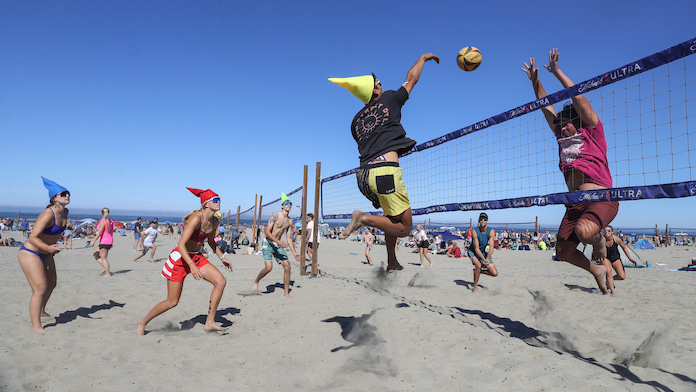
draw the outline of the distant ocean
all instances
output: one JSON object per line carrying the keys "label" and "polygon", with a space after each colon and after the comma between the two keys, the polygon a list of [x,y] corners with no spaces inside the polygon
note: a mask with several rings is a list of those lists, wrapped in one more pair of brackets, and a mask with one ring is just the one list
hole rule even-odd
{"label": "distant ocean", "polygon": [[[138,217],[142,217],[144,221],[149,221],[155,218],[161,223],[180,223],[185,214],[177,215],[164,215],[156,213],[142,213],[137,215],[131,214],[110,214],[112,220],[123,222],[130,222],[135,221]],[[615,226],[614,229],[617,234],[620,230],[625,234],[633,236],[640,236],[644,234],[651,237],[655,232],[654,228],[632,228]],[[504,230],[507,225],[508,229],[519,231],[534,231],[534,225],[529,223],[521,224],[496,225],[493,221],[490,225],[496,231]],[[674,228],[670,227],[670,235],[674,235],[679,232],[685,233],[690,236],[696,236],[696,228]],[[100,219],[99,213],[91,214],[83,214],[71,213],[70,218],[74,220],[87,218]],[[40,212],[21,212],[20,220],[25,218],[30,221],[34,221],[38,216]],[[17,211],[0,211],[0,218],[8,218],[17,219]],[[557,224],[552,226],[540,225],[542,232],[547,230],[554,234],[558,228]],[[330,227],[343,226],[347,225],[348,221],[327,221]],[[454,228],[463,231],[468,228],[468,224],[456,223],[447,225]],[[240,219],[240,225],[252,226],[253,219]],[[433,224],[430,228],[433,232],[440,224]],[[665,231],[665,227],[658,227],[661,233]],[[223,222],[226,223],[227,215],[223,216]],[[234,220],[230,218],[230,224],[235,224]],[[262,221],[262,225],[268,222]]]}

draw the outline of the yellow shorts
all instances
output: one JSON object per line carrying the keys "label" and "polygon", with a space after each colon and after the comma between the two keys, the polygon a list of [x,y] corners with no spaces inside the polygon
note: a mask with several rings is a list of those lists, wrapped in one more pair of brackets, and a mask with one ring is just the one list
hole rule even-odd
{"label": "yellow shorts", "polygon": [[382,208],[386,216],[397,216],[410,208],[410,203],[402,177],[402,171],[397,162],[384,162],[382,163],[372,164],[361,167],[356,174],[357,176],[359,189],[373,204],[374,208]]}

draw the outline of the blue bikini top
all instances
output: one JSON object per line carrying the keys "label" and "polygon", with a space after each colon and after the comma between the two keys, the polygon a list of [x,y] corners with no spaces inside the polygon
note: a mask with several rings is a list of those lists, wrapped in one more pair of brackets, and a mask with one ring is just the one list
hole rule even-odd
{"label": "blue bikini top", "polygon": [[51,208],[52,214],[53,212],[54,222],[53,227],[44,229],[42,233],[48,235],[56,235],[60,234],[66,229],[67,225],[65,226],[57,226],[55,223],[56,222],[55,213],[53,209]]}

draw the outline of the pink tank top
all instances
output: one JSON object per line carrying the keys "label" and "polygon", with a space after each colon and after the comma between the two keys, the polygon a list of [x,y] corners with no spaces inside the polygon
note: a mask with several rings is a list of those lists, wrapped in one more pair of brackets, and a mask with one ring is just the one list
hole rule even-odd
{"label": "pink tank top", "polygon": [[[102,233],[99,239],[99,243],[102,245],[112,245],[113,243],[113,226],[114,228],[113,221],[109,218],[108,225],[104,223],[105,225],[104,231]],[[102,219],[99,224],[101,225],[106,220]]]}
{"label": "pink tank top", "polygon": [[603,187],[611,188],[613,183],[607,160],[607,146],[604,133],[603,124],[598,119],[598,124],[593,128],[583,122],[582,126],[576,135],[569,137],[562,137],[560,125],[557,125],[554,130],[559,147],[559,168],[565,174],[573,168],[579,171],[589,178],[592,182]]}

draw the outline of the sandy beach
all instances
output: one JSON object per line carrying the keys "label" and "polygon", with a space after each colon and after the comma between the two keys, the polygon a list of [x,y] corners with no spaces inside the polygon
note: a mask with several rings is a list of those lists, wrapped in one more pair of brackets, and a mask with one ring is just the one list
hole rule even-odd
{"label": "sandy beach", "polygon": [[[262,255],[247,255],[243,249],[228,257],[235,271],[225,274],[227,283],[216,321],[229,329],[223,333],[206,333],[203,329],[212,284],[187,278],[179,306],[151,321],[144,337],[136,337],[136,323],[158,302],[166,298],[166,284],[160,273],[164,261],[177,239],[158,236],[155,264],[147,256],[133,263],[132,238],[117,236],[109,256],[113,278],[99,276],[100,268],[82,239],[75,240],[73,249],[57,254],[58,284],[45,310],[57,318],[45,325],[46,333],[32,333],[28,310],[30,287],[17,262],[17,248],[0,247],[0,293],[5,299],[0,311],[0,369],[0,391],[168,391],[172,390],[307,391],[501,391],[696,391],[696,272],[668,271],[686,266],[696,254],[696,248],[673,247],[636,251],[652,268],[627,269],[627,280],[616,282],[618,298],[600,294],[588,272],[551,258],[552,251],[495,251],[494,258],[500,277],[481,276],[481,291],[471,293],[472,269],[470,260],[433,256],[434,268],[420,268],[418,255],[403,247],[397,254],[405,270],[387,275],[379,265],[386,260],[385,246],[376,246],[371,254],[378,267],[365,265],[363,246],[354,241],[322,240],[318,279],[301,276],[293,259],[292,300],[282,297],[282,269],[278,264],[260,284],[261,295],[243,296],[263,265]],[[212,263],[223,270],[216,256]],[[5,231],[2,236],[19,236]]]}

